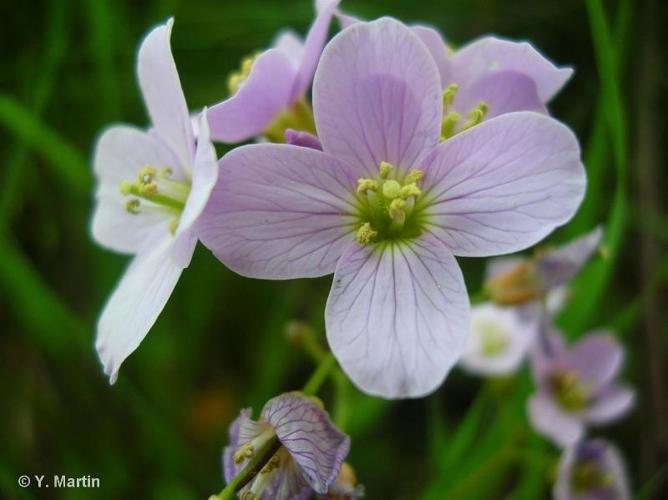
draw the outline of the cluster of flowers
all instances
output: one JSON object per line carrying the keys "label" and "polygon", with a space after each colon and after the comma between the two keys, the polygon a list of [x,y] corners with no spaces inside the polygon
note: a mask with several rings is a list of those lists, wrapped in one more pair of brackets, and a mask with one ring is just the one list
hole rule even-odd
{"label": "cluster of flowers", "polygon": [[[388,17],[367,23],[340,12],[337,0],[317,0],[315,20],[304,40],[288,30],[278,35],[272,47],[244,61],[228,82],[230,97],[192,115],[188,109],[170,48],[171,20],[149,32],[138,53],[138,80],[152,124],[146,131],[120,124],[104,131],[97,143],[93,165],[98,181],[92,234],[102,246],[135,256],[99,318],[96,347],[106,373],[114,382],[123,361],[134,351],[156,321],[200,240],[229,268],[244,276],[278,280],[335,274],[325,313],[328,344],[343,370],[362,391],[387,398],[420,397],[435,390],[462,355],[462,366],[495,374],[514,368],[534,343],[536,324],[546,324],[542,290],[510,290],[505,282],[550,288],[571,278],[585,252],[565,249],[501,271],[511,263],[495,264],[487,289],[496,302],[533,302],[511,312],[488,304],[472,309],[456,256],[485,257],[516,252],[534,245],[573,216],[583,198],[586,180],[577,140],[568,128],[549,116],[546,104],[573,74],[569,68],[558,68],[529,45],[486,36],[454,51],[434,28],[421,25],[408,26]],[[350,440],[333,425],[324,409],[309,396],[289,392],[268,402],[258,422],[245,409],[230,430],[231,443],[225,452],[225,476],[229,480],[271,443],[272,456],[241,491],[241,498],[307,498],[313,494],[352,499],[361,494],[344,463]],[[602,421],[620,409],[620,388],[609,383],[619,365],[619,350],[608,337],[596,337],[615,357],[614,363],[597,351],[606,371],[582,371],[582,350],[592,349],[587,339],[570,351],[552,334],[543,336],[550,352],[534,364],[541,389],[530,404],[538,428],[549,412],[562,419],[557,434],[579,440],[583,421]],[[588,442],[568,451],[564,467],[569,470],[601,446]],[[255,138],[261,143],[237,147],[219,160],[212,142],[236,143]],[[327,44],[327,36],[333,16],[344,28]]]}
{"label": "cluster of flowers", "polygon": [[553,494],[557,500],[567,500],[575,498],[599,498],[622,499],[630,498],[628,483],[621,458],[615,447],[601,439],[584,439],[587,425],[608,423],[624,415],[633,404],[634,394],[632,389],[616,382],[623,360],[623,348],[612,336],[610,332],[598,331],[586,334],[572,346],[568,346],[552,321],[568,296],[567,284],[589,259],[600,244],[602,230],[597,228],[591,232],[555,249],[548,250],[526,259],[509,257],[494,259],[488,267],[485,289],[492,301],[473,306],[471,336],[459,364],[468,372],[488,376],[505,376],[515,372],[526,357],[530,359],[536,391],[528,400],[528,416],[533,427],[564,449]]}

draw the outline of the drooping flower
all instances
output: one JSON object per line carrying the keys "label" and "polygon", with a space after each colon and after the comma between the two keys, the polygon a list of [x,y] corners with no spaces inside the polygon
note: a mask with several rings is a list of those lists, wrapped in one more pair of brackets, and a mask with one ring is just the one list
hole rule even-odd
{"label": "drooping flower", "polygon": [[276,437],[279,445],[273,455],[252,481],[240,491],[239,497],[243,500],[281,500],[309,498],[314,492],[325,495],[336,480],[350,446],[349,438],[335,427],[327,413],[314,399],[298,393],[287,393],[272,399],[266,403],[257,422],[251,419],[252,409],[244,409],[230,427],[230,443],[224,450],[223,456],[225,480],[229,482],[263,446]]}
{"label": "drooping flower", "polygon": [[346,462],[344,462],[336,479],[332,484],[326,494],[322,495],[316,495],[317,500],[356,500],[365,496],[365,491],[363,486],[358,484],[356,475],[353,468]]}
{"label": "drooping flower", "polygon": [[620,417],[630,409],[634,400],[634,390],[615,381],[623,363],[623,348],[608,332],[594,332],[588,334],[571,347],[567,347],[560,336],[555,333],[549,336],[540,348],[532,352],[532,368],[537,390],[528,400],[528,411],[530,420],[534,428],[551,438],[555,443],[563,447],[571,446],[582,438],[588,425],[607,423]]}
{"label": "drooping flower", "polygon": [[440,143],[442,94],[438,69],[426,48],[411,30],[389,17],[371,23],[357,23],[337,35],[325,48],[316,73],[313,91],[316,126],[323,151],[291,145],[257,144],[237,148],[220,160],[220,171],[227,181],[216,185],[200,224],[200,238],[226,266],[244,276],[269,279],[286,279],[336,274],[325,312],[328,343],[346,373],[365,392],[386,397],[417,397],[435,390],[461,354],[469,327],[469,302],[463,277],[454,255],[480,257],[517,251],[535,243],[572,217],[584,194],[585,177],[577,141],[569,129],[551,118],[533,112],[511,113],[488,120]]}
{"label": "drooping flower", "polygon": [[271,48],[243,61],[240,71],[232,75],[228,83],[231,97],[211,107],[209,111],[209,121],[212,139],[230,143],[241,142],[263,134],[274,142],[283,142],[283,130],[290,127],[314,132],[311,107],[304,98],[310,84],[327,37],[331,18],[340,0],[325,0],[317,3],[317,15],[304,41],[291,31],[284,31],[277,37]]}
{"label": "drooping flower", "polygon": [[524,359],[535,339],[536,331],[533,326],[521,320],[516,311],[512,308],[498,306],[491,303],[486,303],[478,305],[473,305],[471,312],[471,329],[467,344],[460,360],[460,366],[470,373],[492,376],[504,375],[514,372]]}
{"label": "drooping flower", "polygon": [[[554,300],[557,307],[564,300],[562,287],[568,284],[588,261],[600,244],[603,232],[600,226],[595,229],[561,246],[540,252],[532,258],[510,257],[502,257],[491,260],[487,269],[487,275],[484,287],[486,292],[494,302],[503,305],[526,306],[530,309],[536,309],[540,300]],[[560,297],[549,297],[555,291]]]}
{"label": "drooping flower", "polygon": [[[452,49],[437,30],[432,27],[418,24],[410,27],[425,44],[437,65],[444,94],[442,133],[444,139],[479,122],[484,119],[515,111],[533,111],[547,114],[546,105],[559,91],[573,74],[572,68],[559,68],[546,58],[528,42],[518,42],[490,36],[479,38],[456,50]],[[344,28],[361,21],[357,18],[346,14],[337,9],[336,16]]]}
{"label": "drooping flower", "polygon": [[580,442],[564,451],[559,464],[557,480],[553,488],[554,500],[627,500],[631,498],[627,476],[623,460],[618,450],[610,443],[602,439],[593,439]]}
{"label": "drooping flower", "polygon": [[192,227],[205,205],[218,174],[215,150],[209,140],[205,109],[202,115],[199,138],[195,141],[188,111],[170,48],[170,37],[173,19],[151,31],[142,43],[138,55],[138,74],[140,86],[153,126],[147,131],[124,125],[113,126],[102,133],[96,145],[93,168],[97,178],[96,205],[91,232],[98,243],[114,251],[135,256],[106,305],[98,322],[96,347],[106,373],[113,384],[124,359],[136,349],[156,320],[172,292],[183,269],[189,265],[198,238]]}

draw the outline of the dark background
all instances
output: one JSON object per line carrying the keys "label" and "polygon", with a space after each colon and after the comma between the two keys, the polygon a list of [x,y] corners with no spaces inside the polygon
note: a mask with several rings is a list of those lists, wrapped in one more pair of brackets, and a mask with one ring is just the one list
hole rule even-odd
{"label": "dark background", "polygon": [[[142,36],[155,24],[174,14],[173,50],[189,106],[194,109],[225,98],[227,77],[245,56],[268,45],[279,29],[289,26],[304,34],[314,12],[308,0],[72,1],[1,1],[0,7],[0,498],[131,498],[202,499],[222,488],[221,450],[227,439],[227,426],[242,406],[260,407],[270,396],[300,387],[314,367],[304,349],[286,340],[285,324],[300,318],[322,333],[322,313],[331,278],[285,282],[254,281],[233,275],[200,246],[156,326],[124,365],[117,385],[109,387],[93,350],[94,322],[127,261],[95,246],[88,235],[93,185],[89,162],[96,134],[110,122],[147,123],[135,77],[135,53]],[[551,105],[552,113],[573,127],[582,143],[590,184],[586,201],[575,220],[549,238],[553,244],[605,223],[609,258],[595,260],[575,283],[573,299],[559,321],[569,337],[576,337],[595,325],[612,327],[628,349],[624,376],[639,389],[636,408],[626,419],[593,433],[613,439],[624,453],[638,498],[665,498],[668,421],[666,371],[666,286],[668,279],[665,153],[666,19],[660,2],[604,2],[601,17],[598,0],[345,1],[342,8],[368,18],[391,15],[406,21],[426,21],[438,27],[455,46],[487,32],[531,41],[558,64],[575,66],[575,76]],[[350,459],[370,499],[459,498],[546,498],[554,475],[557,451],[528,428],[523,405],[532,386],[525,368],[513,379],[485,382],[455,371],[437,393],[426,399],[390,403],[363,396],[348,384],[336,391],[327,384],[321,396],[353,440]],[[101,489],[47,491],[16,486],[19,474],[89,475],[101,478]],[[471,294],[479,289],[484,260],[461,259]]]}

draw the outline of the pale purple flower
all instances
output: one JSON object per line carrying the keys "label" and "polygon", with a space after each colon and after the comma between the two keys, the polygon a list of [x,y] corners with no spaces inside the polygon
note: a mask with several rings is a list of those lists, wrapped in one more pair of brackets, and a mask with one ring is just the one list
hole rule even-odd
{"label": "pale purple flower", "polygon": [[571,347],[566,346],[558,333],[551,334],[540,348],[532,352],[532,368],[537,390],[528,400],[528,409],[530,420],[534,428],[551,438],[555,443],[563,447],[571,446],[583,437],[587,426],[606,423],[618,419],[630,409],[634,400],[634,391],[627,386],[616,382],[623,360],[623,348],[608,332],[593,332],[586,335]]}
{"label": "pale purple flower", "polygon": [[336,274],[326,309],[326,326],[329,345],[345,372],[365,392],[386,397],[418,397],[436,389],[461,354],[469,328],[469,302],[463,277],[454,256],[486,256],[517,251],[532,245],[572,217],[584,194],[585,178],[577,140],[568,128],[545,116],[531,112],[511,113],[486,121],[440,143],[442,92],[438,70],[426,47],[414,33],[396,20],[385,18],[374,22],[356,24],[338,34],[324,50],[312,89],[316,124],[323,151],[294,145],[256,144],[235,149],[220,161],[220,173],[227,180],[217,184],[200,224],[200,238],[225,265],[245,276],[269,279],[288,279]]}
{"label": "pale purple flower", "polygon": [[[227,99],[211,107],[209,111],[209,121],[212,139],[230,143],[243,141],[263,134],[270,126],[304,97],[310,85],[321,53],[326,41],[331,18],[340,0],[325,0],[317,4],[317,15],[304,41],[291,31],[282,32],[276,39],[271,48],[245,60],[239,74],[233,75],[230,84],[232,95]],[[308,122],[309,117],[301,119]]]}
{"label": "pale purple flower", "polygon": [[524,316],[535,316],[541,309],[540,300],[546,300],[552,313],[556,312],[566,299],[564,287],[571,281],[589,260],[599,246],[603,235],[601,226],[561,246],[541,251],[532,258],[512,257],[503,257],[492,259],[487,266],[485,285],[486,292],[495,302],[505,305],[518,305],[525,306]]}
{"label": "pale purple flower", "polygon": [[[456,50],[452,49],[436,29],[425,25],[414,25],[410,27],[425,44],[437,65],[443,89],[451,89],[444,97],[446,104],[444,111],[444,132],[446,136],[466,127],[466,121],[471,119],[471,113],[481,113],[488,118],[515,111],[531,111],[547,113],[546,104],[554,97],[573,74],[572,68],[559,68],[546,58],[528,42],[518,42],[492,36],[481,37]],[[336,16],[344,28],[361,21],[337,9]]]}
{"label": "pale purple flower", "polygon": [[125,125],[116,125],[103,132],[95,146],[94,169],[98,182],[92,232],[98,243],[114,251],[135,256],[106,305],[98,322],[96,347],[106,373],[113,384],[124,359],[136,349],[156,320],[173,290],[183,269],[189,265],[197,239],[192,227],[205,205],[218,174],[215,151],[208,138],[206,111],[202,114],[199,139],[195,141],[189,115],[170,47],[170,36],[173,19],[151,31],[140,46],[138,58],[138,74],[140,87],[152,122],[152,128],[147,131]]}
{"label": "pale purple flower", "polygon": [[602,439],[593,439],[580,442],[564,451],[559,464],[557,480],[553,489],[554,500],[629,500],[631,496],[626,472],[622,457],[618,450],[610,443]]}
{"label": "pale purple flower", "polygon": [[536,331],[534,327],[521,319],[514,308],[497,306],[491,302],[472,306],[471,313],[471,329],[467,343],[459,363],[462,368],[471,373],[489,376],[497,376],[509,374],[515,371],[525,358],[535,339]]}
{"label": "pale purple flower", "polygon": [[277,436],[280,446],[262,470],[240,492],[241,498],[273,500],[307,499],[314,493],[325,494],[335,482],[350,446],[349,438],[335,427],[325,410],[313,399],[298,393],[287,393],[272,399],[266,403],[257,422],[251,419],[252,409],[244,409],[230,427],[230,442],[223,452],[224,476],[228,482],[244,467],[248,460],[273,438]]}

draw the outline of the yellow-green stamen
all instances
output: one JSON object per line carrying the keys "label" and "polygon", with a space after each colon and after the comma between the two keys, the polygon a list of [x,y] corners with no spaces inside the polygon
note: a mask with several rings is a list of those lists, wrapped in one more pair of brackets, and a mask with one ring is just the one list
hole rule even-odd
{"label": "yellow-green stamen", "polygon": [[228,88],[231,95],[237,92],[242,83],[247,79],[251,71],[253,65],[259,54],[259,52],[244,58],[241,63],[240,69],[236,71],[231,73],[228,79]]}
{"label": "yellow-green stamen", "polygon": [[610,487],[614,484],[614,476],[601,470],[599,465],[594,460],[585,460],[579,462],[574,465],[571,480],[573,488],[576,492],[584,492],[594,489]]}
{"label": "yellow-green stamen", "polygon": [[134,215],[144,212],[158,211],[173,215],[169,222],[168,228],[172,234],[176,232],[180,216],[183,210],[190,191],[190,182],[186,180],[182,181],[177,181],[171,178],[172,170],[168,167],[158,170],[155,166],[145,165],[139,169],[136,180],[123,180],[120,185],[121,195],[134,197],[126,201],[125,207],[128,212]]}
{"label": "yellow-green stamen", "polygon": [[458,90],[458,84],[452,83],[447,86],[443,92],[443,116],[441,126],[441,141],[448,139],[457,133],[472,127],[482,122],[486,117],[488,110],[488,103],[484,100],[479,102],[475,107],[468,111],[467,116],[467,120],[464,124],[460,124],[462,117],[460,113],[452,109]]}
{"label": "yellow-green stamen", "polygon": [[576,372],[569,370],[561,370],[554,373],[550,378],[550,383],[556,398],[560,405],[566,410],[571,411],[575,411],[583,409],[587,404],[591,395],[590,387],[582,381]]}
{"label": "yellow-green stamen", "polygon": [[421,219],[417,216],[416,201],[422,196],[422,191],[418,185],[423,176],[423,171],[414,169],[402,176],[398,169],[388,162],[383,161],[379,164],[377,177],[361,178],[357,181],[357,192],[359,196],[361,212],[360,217],[360,224],[357,229],[356,239],[359,244],[365,245],[387,239],[405,238],[415,236],[421,232]]}

